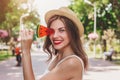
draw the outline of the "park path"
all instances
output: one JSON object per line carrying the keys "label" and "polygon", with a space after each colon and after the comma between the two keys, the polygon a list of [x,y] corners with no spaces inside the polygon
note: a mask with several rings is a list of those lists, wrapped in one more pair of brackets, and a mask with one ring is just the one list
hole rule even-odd
{"label": "park path", "polygon": [[[90,63],[88,71],[84,74],[84,80],[120,80],[120,66],[112,64],[111,62],[102,60],[102,59],[89,58],[89,63]],[[0,80],[23,80],[22,67],[18,67],[14,66],[16,65],[16,62],[15,57],[11,57],[13,58],[9,58],[8,60],[2,61],[0,63]],[[36,52],[32,52],[31,57],[32,55],[33,68],[34,72],[35,70],[36,80],[40,77],[40,75],[44,73],[44,72],[47,67],[47,63],[44,61],[47,59],[47,55],[45,53],[44,55],[42,51],[38,51]]]}
{"label": "park path", "polygon": [[120,80],[120,74],[119,76],[120,72],[120,64],[119,66],[114,64],[109,61],[108,61],[101,59],[89,58],[89,65],[90,63],[88,71],[85,73],[84,78],[86,80]]}

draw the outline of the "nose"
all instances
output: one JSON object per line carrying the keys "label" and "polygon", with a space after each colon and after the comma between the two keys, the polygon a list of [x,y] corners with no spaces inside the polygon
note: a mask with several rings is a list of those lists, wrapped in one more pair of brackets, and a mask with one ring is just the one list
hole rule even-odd
{"label": "nose", "polygon": [[53,36],[53,38],[55,38],[59,36],[59,33],[56,31],[54,31]]}

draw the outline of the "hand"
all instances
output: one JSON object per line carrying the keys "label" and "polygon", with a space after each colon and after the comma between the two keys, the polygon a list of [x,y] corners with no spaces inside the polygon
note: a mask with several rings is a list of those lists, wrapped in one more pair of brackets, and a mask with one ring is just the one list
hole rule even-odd
{"label": "hand", "polygon": [[29,52],[30,52],[31,47],[33,40],[34,31],[33,30],[23,29],[25,30],[21,30],[20,34],[21,40],[21,48],[23,53],[26,52],[24,53]]}

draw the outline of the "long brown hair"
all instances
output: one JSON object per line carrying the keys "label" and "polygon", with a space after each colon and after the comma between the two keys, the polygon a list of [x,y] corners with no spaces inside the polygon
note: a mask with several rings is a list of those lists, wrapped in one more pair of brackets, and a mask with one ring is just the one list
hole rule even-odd
{"label": "long brown hair", "polygon": [[[68,33],[69,39],[71,40],[70,45],[75,54],[80,57],[83,61],[84,65],[84,68],[87,69],[88,65],[88,59],[86,54],[83,48],[81,39],[80,38],[79,30],[77,26],[72,22],[74,21],[72,21],[66,17],[64,16],[54,15],[56,16],[51,17],[48,22],[47,26],[50,27],[51,23],[56,20],[58,19],[62,21],[66,27],[66,29]],[[50,42],[49,36],[47,36],[43,47],[43,50],[49,54],[49,61],[52,57],[52,55],[56,55],[58,51],[55,49],[54,48],[52,45],[51,40]]]}

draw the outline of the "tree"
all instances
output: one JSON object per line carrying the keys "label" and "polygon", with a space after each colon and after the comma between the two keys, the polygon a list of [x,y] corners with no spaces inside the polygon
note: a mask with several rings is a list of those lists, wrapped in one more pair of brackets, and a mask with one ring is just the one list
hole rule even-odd
{"label": "tree", "polygon": [[[116,19],[117,17],[115,13],[109,0],[99,0],[93,1],[95,0],[91,0],[89,1],[93,3],[91,4],[95,4],[97,8],[97,12],[96,10],[97,16],[97,22],[96,29],[98,34],[102,35],[104,30],[111,29],[115,29],[119,28],[117,26],[117,21]],[[85,28],[85,34],[87,35],[92,32],[93,32],[94,20],[94,15],[93,17],[94,13],[93,13],[94,11],[93,6],[90,5],[84,2],[84,0],[72,0],[72,3],[69,7],[74,11],[77,13]],[[103,40],[104,46],[106,46],[106,40]],[[117,11],[119,11],[118,9]]]}
{"label": "tree", "polygon": [[[83,0],[72,0],[71,5],[68,7],[71,9],[76,13],[80,20],[81,20],[85,28],[85,31],[84,32],[85,32],[85,34],[88,34],[89,32],[88,32],[88,29],[89,31],[92,31],[93,29],[92,26],[90,26],[91,25],[93,24],[93,21],[90,22],[90,20],[88,16],[89,15],[89,9],[91,11],[91,8],[89,7],[89,5],[85,5],[84,1]],[[88,27],[89,26],[89,27]]]}
{"label": "tree", "polygon": [[[20,26],[20,19],[21,15],[27,13],[28,12],[28,8],[24,9],[19,7],[22,6],[20,5],[27,2],[27,0],[25,0],[25,2],[22,0],[18,1],[20,0],[10,0],[8,3],[8,0],[1,0],[6,3],[4,4],[7,4],[2,7],[5,8],[5,12],[4,9],[1,13],[0,11],[1,16],[0,14],[0,21],[1,19],[0,24],[0,29],[4,29],[8,31],[9,35],[9,37],[5,39],[8,40],[10,39],[7,39],[11,37],[11,36],[15,37],[19,35],[18,34]],[[32,21],[29,21],[29,25],[30,24],[33,26],[39,25],[37,24],[40,22],[38,13],[34,10],[33,9],[30,13],[29,18],[25,20],[30,20]],[[1,7],[1,2],[0,5]],[[26,22],[28,23],[27,21]]]}
{"label": "tree", "polygon": [[0,3],[0,25],[4,20],[5,22],[5,13],[8,12],[7,8],[10,1],[11,0],[1,0]]}
{"label": "tree", "polygon": [[120,7],[120,0],[110,0],[110,2],[111,2],[113,6],[112,5],[113,11],[114,11],[116,16],[118,29],[115,31],[116,37],[116,38],[120,40],[120,9],[119,11]]}
{"label": "tree", "polygon": [[[101,1],[101,0],[96,1],[92,0],[90,1],[94,4],[96,4],[97,10],[97,32],[100,32],[98,33],[103,34],[103,30],[105,30],[109,28],[115,28],[117,27],[116,16],[112,8],[112,6],[108,6],[111,4],[107,1],[103,1],[105,0]],[[83,24],[85,28],[85,34],[87,34],[93,31],[94,19],[94,15],[93,6],[90,5],[84,2],[84,0],[72,0],[72,3],[69,7],[75,12],[76,12]]]}

